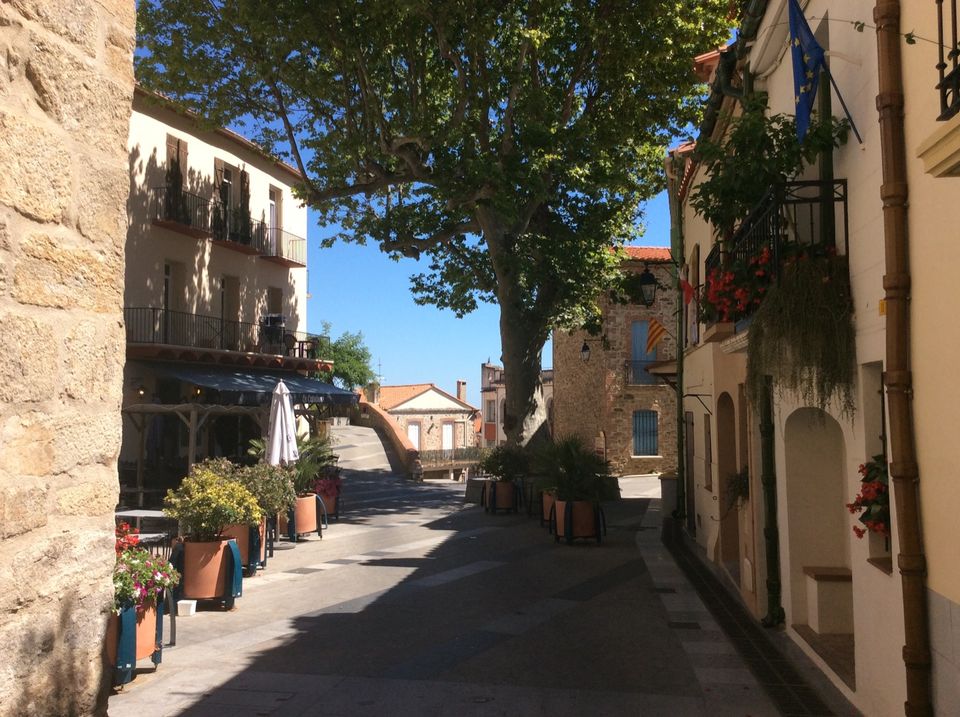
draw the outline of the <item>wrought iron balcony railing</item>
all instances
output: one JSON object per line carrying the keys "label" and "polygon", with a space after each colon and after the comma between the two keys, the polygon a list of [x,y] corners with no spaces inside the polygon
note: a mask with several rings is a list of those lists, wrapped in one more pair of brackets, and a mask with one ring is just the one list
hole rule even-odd
{"label": "wrought iron balcony railing", "polygon": [[940,114],[937,119],[944,122],[960,112],[960,44],[958,44],[958,27],[957,0],[949,0],[949,16],[945,18],[944,0],[936,0],[938,20],[939,61],[937,65],[939,80],[937,85],[940,95]]}
{"label": "wrought iron balcony railing", "polygon": [[711,269],[729,263],[746,263],[765,249],[770,251],[772,268],[775,275],[779,272],[782,256],[786,246],[833,246],[841,253],[846,253],[848,237],[847,184],[845,179],[825,181],[803,181],[789,182],[772,187],[739,227],[725,246],[715,245],[705,260],[708,276]]}
{"label": "wrought iron balcony railing", "polygon": [[315,359],[328,358],[329,337],[289,331],[282,326],[274,324],[242,322],[215,316],[190,313],[151,307],[124,307],[127,344],[157,344],[205,349],[211,349],[290,356]]}
{"label": "wrought iron balcony railing", "polygon": [[211,230],[211,220],[210,201],[198,195],[173,187],[164,187],[152,188],[151,218],[155,223],[173,227],[194,235],[200,235],[209,234]]}
{"label": "wrought iron balcony railing", "polygon": [[628,385],[650,385],[659,383],[658,377],[648,372],[646,368],[658,362],[653,360],[633,360],[625,362],[626,380]]}
{"label": "wrought iron balcony railing", "polygon": [[195,194],[172,187],[166,186],[151,189],[151,217],[154,223],[194,236],[206,236],[242,252],[276,260],[288,266],[306,266],[306,240],[278,227],[272,227],[237,208],[227,207],[219,201],[212,201]]}

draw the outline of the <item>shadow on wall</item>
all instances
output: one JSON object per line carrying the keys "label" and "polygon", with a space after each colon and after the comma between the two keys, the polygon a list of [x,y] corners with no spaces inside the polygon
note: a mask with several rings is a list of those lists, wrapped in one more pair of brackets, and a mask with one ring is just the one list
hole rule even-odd
{"label": "shadow on wall", "polygon": [[[102,646],[108,615],[98,612],[101,602],[95,594],[79,599],[69,594],[59,601],[59,614],[23,631],[16,652],[19,657],[8,668],[13,670],[15,689],[15,698],[8,704],[0,696],[0,713],[25,717],[105,715],[111,687],[111,673],[102,654]],[[44,668],[36,669],[41,662]]]}

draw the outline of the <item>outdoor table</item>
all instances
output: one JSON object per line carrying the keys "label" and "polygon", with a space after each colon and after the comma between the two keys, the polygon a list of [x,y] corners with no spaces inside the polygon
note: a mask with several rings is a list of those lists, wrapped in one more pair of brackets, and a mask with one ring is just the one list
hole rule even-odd
{"label": "outdoor table", "polygon": [[130,509],[115,512],[115,517],[122,519],[131,519],[135,520],[135,527],[139,530],[142,518],[159,518],[161,519],[169,517],[161,510],[141,509]]}

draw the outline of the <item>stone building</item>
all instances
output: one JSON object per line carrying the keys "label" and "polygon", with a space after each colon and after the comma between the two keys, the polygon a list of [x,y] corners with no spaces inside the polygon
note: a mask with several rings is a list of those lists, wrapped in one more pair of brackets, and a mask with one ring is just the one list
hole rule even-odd
{"label": "stone building", "polygon": [[117,497],[116,461],[119,448],[123,355],[122,301],[128,177],[126,143],[132,95],[135,4],[129,0],[77,0],[67,3],[22,0],[0,3],[0,231],[0,616],[0,716],[104,714],[101,654],[102,637],[113,598],[113,512]]}
{"label": "stone building", "polygon": [[[621,475],[665,472],[676,467],[677,443],[676,394],[672,378],[675,373],[676,343],[674,339],[677,301],[674,291],[662,290],[675,284],[669,249],[650,247],[628,247],[624,269],[638,274],[648,269],[661,287],[652,306],[614,303],[607,297],[599,298],[603,316],[602,336],[592,337],[583,332],[554,331],[553,340],[553,423],[555,437],[577,435],[606,457],[615,473]],[[666,331],[650,352],[646,351],[648,331],[654,318]]]}
{"label": "stone building", "polygon": [[433,451],[454,451],[460,448],[475,448],[477,438],[474,423],[478,410],[466,401],[466,381],[457,381],[457,395],[453,396],[432,384],[419,384],[379,387],[378,405],[396,420],[399,427],[408,437],[414,449],[422,452]]}

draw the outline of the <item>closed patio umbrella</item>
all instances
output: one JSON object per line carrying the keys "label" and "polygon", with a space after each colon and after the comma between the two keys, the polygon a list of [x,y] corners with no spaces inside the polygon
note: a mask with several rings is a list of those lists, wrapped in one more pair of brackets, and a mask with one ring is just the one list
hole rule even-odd
{"label": "closed patio umbrella", "polygon": [[271,404],[266,455],[266,461],[271,465],[289,464],[298,460],[299,456],[296,435],[296,423],[289,392],[283,381],[279,381],[273,391]]}

